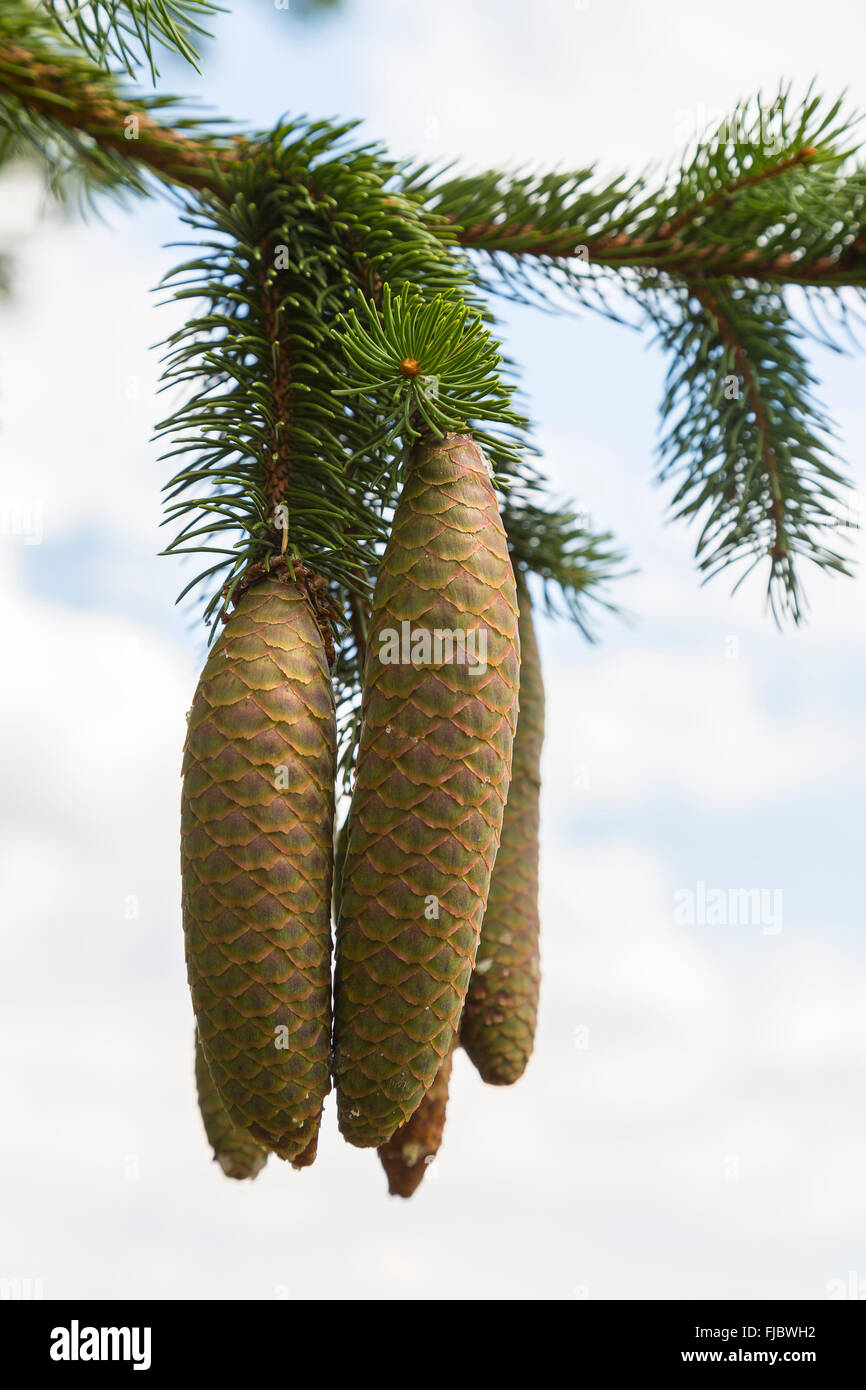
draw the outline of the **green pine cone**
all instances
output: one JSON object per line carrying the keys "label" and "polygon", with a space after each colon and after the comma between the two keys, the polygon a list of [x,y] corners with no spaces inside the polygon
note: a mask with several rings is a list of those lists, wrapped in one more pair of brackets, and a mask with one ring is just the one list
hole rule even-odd
{"label": "green pine cone", "polygon": [[190,710],[183,766],[182,829],[183,912],[188,973],[199,1031],[208,1066],[231,1119],[267,1148],[292,1161],[312,1154],[329,1080],[330,984],[330,909],[336,732],[332,690],[322,639],[307,601],[295,585],[270,576],[245,592],[208,658]]}
{"label": "green pine cone", "polygon": [[522,1076],[533,1048],[540,986],[538,891],[540,762],[544,731],[544,695],[538,651],[528,591],[520,576],[517,587],[520,615],[519,626],[521,657],[518,725],[513,748],[512,774],[500,845],[483,922],[480,945],[461,1022],[461,1043],[485,1082],[501,1085],[512,1084]]}
{"label": "green pine cone", "polygon": [[252,1138],[249,1132],[234,1125],[224,1106],[211,1076],[197,1032],[195,1043],[195,1074],[199,1107],[207,1138],[214,1152],[214,1158],[228,1177],[235,1179],[254,1179],[267,1162],[268,1152]]}
{"label": "green pine cone", "polygon": [[441,1146],[446,1117],[453,1052],[449,1051],[442,1063],[432,1085],[410,1118],[395,1131],[386,1143],[377,1150],[388,1180],[389,1193],[407,1199],[418,1189],[430,1164],[435,1158]]}
{"label": "green pine cone", "polygon": [[[364,674],[363,716],[337,935],[334,1070],[341,1132],[357,1146],[381,1146],[415,1111],[453,1043],[474,961],[508,790],[519,672],[516,595],[512,568],[486,458],[467,435],[448,435],[444,440],[419,446],[409,468],[376,584]],[[457,633],[465,648],[448,652],[444,636],[438,651],[431,643],[435,633]]]}

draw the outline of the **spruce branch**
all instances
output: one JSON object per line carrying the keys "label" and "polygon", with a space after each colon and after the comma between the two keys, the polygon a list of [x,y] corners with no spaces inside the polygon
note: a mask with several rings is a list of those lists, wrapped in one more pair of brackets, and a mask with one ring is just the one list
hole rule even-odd
{"label": "spruce branch", "polygon": [[146,174],[153,174],[164,184],[203,189],[217,185],[220,172],[244,157],[244,139],[227,135],[216,123],[177,117],[172,125],[160,119],[161,114],[178,106],[176,99],[165,96],[142,97],[127,90],[119,78],[81,51],[41,12],[18,0],[5,0],[0,16],[0,128],[20,153],[32,152],[47,166],[52,187],[59,187],[72,173],[91,191],[146,193]]}
{"label": "spruce branch", "polygon": [[144,62],[154,83],[158,75],[156,56],[159,47],[179,55],[198,71],[199,54],[196,46],[199,39],[210,36],[198,21],[224,9],[210,0],[40,0],[41,4],[65,35],[99,65],[106,68],[116,61],[131,77]]}
{"label": "spruce branch", "polygon": [[[666,185],[653,189],[645,176],[631,180],[621,175],[595,186],[593,166],[572,172],[511,175],[503,171],[441,179],[425,167],[403,169],[403,193],[424,202],[456,244],[485,256],[504,285],[534,287],[536,300],[545,298],[544,281],[600,300],[599,272],[617,272],[628,288],[628,272],[664,274],[674,277],[756,278],[806,286],[866,286],[866,172],[843,169],[855,120],[843,115],[838,101],[827,110],[814,94],[793,110],[788,88],[772,104],[743,103]],[[112,171],[140,191],[142,168],[165,182],[197,189],[216,187],[215,174],[244,155],[245,137],[231,138],[199,121],[166,126],[151,113],[171,101],[135,98],[120,89],[115,79],[70,51],[60,55],[20,0],[9,0],[17,14],[0,23],[0,100],[7,123],[22,125],[35,138],[60,132],[86,163],[98,153],[121,166]],[[139,120],[140,138],[131,141],[126,134],[131,118]],[[769,145],[762,134],[774,120],[779,127]]]}
{"label": "spruce branch", "polygon": [[[787,87],[771,102],[742,103],[728,122],[698,141],[676,172],[656,187],[645,176],[598,181],[593,168],[564,173],[448,177],[396,163],[380,147],[346,145],[353,124],[284,125],[271,135],[225,134],[219,124],[163,118],[171,99],[130,95],[115,75],[75,48],[45,11],[11,0],[0,14],[0,156],[28,145],[46,158],[57,181],[70,169],[81,170],[91,191],[149,191],[149,179],[191,190],[195,229],[215,231],[219,247],[192,264],[205,278],[180,293],[203,292],[209,306],[173,361],[178,380],[199,383],[198,416],[191,405],[178,451],[193,454],[224,393],[236,456],[204,449],[199,468],[184,465],[170,500],[187,541],[236,535],[211,574],[228,564],[234,578],[268,546],[273,503],[324,469],[341,500],[320,526],[311,504],[315,483],[294,517],[296,553],[317,554],[346,614],[369,593],[383,529],[394,503],[401,455],[417,417],[427,428],[462,415],[476,432],[481,427],[459,382],[449,401],[438,370],[403,374],[356,358],[347,385],[345,339],[349,311],[375,335],[384,304],[441,298],[430,324],[449,308],[489,332],[493,323],[485,292],[492,289],[551,308],[573,301],[634,322],[648,313],[675,359],[664,409],[670,427],[663,449],[662,476],[682,475],[673,508],[682,517],[707,516],[697,547],[705,574],[742,559],[769,561],[771,605],[800,617],[803,602],[795,563],[802,558],[847,573],[844,559],[821,538],[835,526],[840,476],[828,463],[829,427],[816,408],[784,287],[800,285],[808,311],[849,332],[850,305],[839,289],[866,290],[866,172],[851,163],[852,123],[839,102],[828,105],[811,92],[798,104]],[[545,507],[524,419],[517,416],[483,440],[509,493]],[[292,289],[262,275],[273,222],[263,242],[250,221],[239,230],[233,208],[238,196],[251,208],[268,199],[293,258]],[[719,364],[743,383],[739,408],[718,399]],[[511,411],[512,365],[503,360],[495,371]],[[256,305],[251,353],[244,356],[242,321]],[[301,399],[322,412],[307,431]],[[234,239],[242,250],[238,262],[219,260]],[[198,521],[184,510],[198,487]],[[435,376],[438,403],[424,381]],[[315,433],[324,441],[313,461]]]}
{"label": "spruce branch", "polygon": [[697,276],[751,278],[806,285],[866,285],[866,173],[850,166],[858,117],[844,113],[842,102],[826,103],[810,89],[800,103],[786,85],[770,103],[761,99],[740,103],[725,122],[698,141],[675,174],[655,188],[645,175],[631,182],[623,175],[598,183],[594,167],[571,172],[510,175],[502,170],[438,181],[424,169],[414,176],[426,192],[429,205],[453,223],[457,240],[467,248],[511,262],[510,273],[532,283],[538,272],[556,270],[580,291],[580,262],[600,271],[655,273],[688,279]]}
{"label": "spruce branch", "polygon": [[[630,272],[678,277],[751,278],[810,286],[866,286],[866,173],[845,168],[856,118],[845,116],[838,101],[828,108],[811,91],[798,107],[785,87],[773,103],[742,103],[662,188],[621,175],[596,185],[593,166],[572,172],[511,175],[502,171],[443,179],[425,167],[401,169],[403,195],[424,203],[454,244],[484,255],[495,274],[514,291],[521,282],[543,300],[548,285],[567,285],[580,295],[602,294],[597,277],[615,272],[628,289]],[[215,188],[220,173],[245,154],[245,136],[230,137],[202,122],[163,125],[152,114],[171,100],[141,99],[123,91],[115,78],[68,46],[61,52],[38,15],[20,0],[9,0],[11,9],[0,16],[0,113],[10,127],[21,126],[34,142],[61,135],[84,163],[106,158],[114,177],[141,191],[141,171],[148,170],[166,183],[198,189]],[[128,139],[129,121],[139,120],[139,139]]]}
{"label": "spruce branch", "polygon": [[798,622],[803,615],[803,598],[797,560],[802,558],[845,575],[849,572],[845,558],[827,545],[822,538],[840,524],[840,491],[848,484],[830,462],[833,428],[813,399],[814,382],[796,342],[801,335],[789,319],[783,296],[771,286],[746,286],[703,280],[658,300],[654,310],[659,337],[672,354],[662,411],[667,430],[660,447],[660,480],[680,480],[671,505],[676,518],[703,523],[696,547],[699,568],[708,579],[730,565],[745,567],[738,584],[761,562],[768,562],[768,602],[777,622],[786,611]]}

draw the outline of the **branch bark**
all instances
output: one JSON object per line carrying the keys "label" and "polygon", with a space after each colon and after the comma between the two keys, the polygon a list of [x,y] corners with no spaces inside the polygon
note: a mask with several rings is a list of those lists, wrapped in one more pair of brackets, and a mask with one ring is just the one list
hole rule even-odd
{"label": "branch bark", "polygon": [[803,285],[840,287],[866,284],[866,232],[838,258],[820,257],[810,262],[785,253],[776,257],[766,257],[759,248],[733,255],[729,246],[700,247],[675,237],[665,240],[618,235],[579,241],[573,231],[539,238],[530,246],[511,251],[507,243],[517,235],[534,235],[531,225],[517,230],[491,224],[477,224],[456,230],[456,241],[465,248],[512,255],[518,260],[528,256],[567,261],[578,256],[596,265],[616,269],[658,270],[688,280],[697,275],[725,278],[763,280]]}

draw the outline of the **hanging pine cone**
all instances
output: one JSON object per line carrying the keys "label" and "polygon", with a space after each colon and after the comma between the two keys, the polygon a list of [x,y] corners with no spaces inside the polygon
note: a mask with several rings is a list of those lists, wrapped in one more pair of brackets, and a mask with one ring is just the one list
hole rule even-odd
{"label": "hanging pine cone", "polygon": [[207,1138],[224,1173],[232,1179],[253,1179],[266,1164],[268,1152],[252,1138],[248,1131],[233,1124],[214,1084],[196,1030],[195,1045],[195,1074],[199,1107]]}
{"label": "hanging pine cone", "polygon": [[411,1117],[394,1132],[388,1141],[378,1149],[379,1157],[387,1176],[390,1195],[410,1198],[420,1185],[430,1164],[441,1146],[446,1117],[453,1050],[446,1055],[430,1088]]}
{"label": "hanging pine cone", "polygon": [[[361,1146],[380,1146],[416,1109],[451,1047],[467,990],[498,845],[510,771],[519,672],[516,597],[512,567],[486,458],[469,436],[453,434],[419,447],[410,463],[377,580],[364,673],[363,716],[338,930],[335,990],[335,1070],[340,1128],[349,1142]],[[462,662],[429,647],[436,632],[461,634],[466,645]]]}
{"label": "hanging pine cone", "polygon": [[190,711],[183,769],[182,832],[183,909],[188,973],[205,1058],[230,1119],[283,1158],[309,1163],[329,1082],[330,974],[330,906],[336,733],[332,691],[322,638],[307,601],[295,585],[270,576],[246,591],[209,656]]}
{"label": "hanging pine cone", "polygon": [[472,975],[461,1023],[461,1043],[485,1082],[502,1085],[514,1083],[523,1074],[533,1047],[540,985],[538,891],[540,761],[544,730],[544,690],[528,591],[523,577],[518,573],[519,630],[521,657],[518,725],[514,741],[511,783],[503,823],[501,842],[493,874],[475,968]]}

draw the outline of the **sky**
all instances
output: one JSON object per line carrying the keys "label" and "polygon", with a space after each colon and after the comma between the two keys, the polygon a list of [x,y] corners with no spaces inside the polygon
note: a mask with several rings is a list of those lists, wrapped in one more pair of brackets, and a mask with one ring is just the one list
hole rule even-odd
{"label": "sky", "polygon": [[[557,318],[503,307],[508,350],[519,359],[548,474],[626,547],[635,571],[618,589],[632,621],[604,621],[593,647],[565,623],[539,623],[548,712],[542,789],[542,1000],[535,1057],[515,1088],[487,1088],[458,1054],[443,1150],[412,1202],[389,1198],[376,1154],[343,1145],[329,1099],[317,1165],[298,1175],[274,1159],[253,1184],[228,1182],[210,1158],[197,1115],[179,903],[179,768],[186,716],[206,646],[192,611],[173,604],[188,576],[176,559],[160,558],[159,489],[167,474],[150,436],[162,413],[157,344],[180,320],[155,290],[185,235],[170,202],[111,209],[85,224],[45,214],[36,182],[21,171],[0,182],[0,245],[15,257],[14,298],[0,307],[0,497],[16,508],[0,539],[0,617],[6,650],[0,693],[3,834],[0,838],[0,1105],[6,1121],[0,1163],[0,1278],[35,1281],[45,1297],[466,1299],[815,1298],[866,1290],[866,1036],[862,834],[866,761],[862,705],[866,666],[864,583],[806,575],[812,611],[801,630],[776,630],[754,586],[731,598],[725,578],[701,588],[691,558],[694,536],[665,522],[666,493],[653,483],[664,359],[646,337],[589,315]],[[487,164],[666,168],[694,129],[784,77],[866,108],[862,8],[829,0],[816,12],[804,3],[655,4],[439,0],[436,7],[356,0],[314,25],[263,0],[249,0],[218,20],[200,77],[166,62],[164,85],[256,127],[290,114],[358,116],[399,155]],[[866,430],[862,359],[808,349],[862,516]],[[714,889],[729,908],[739,890],[760,892],[749,926],[700,909]]]}

